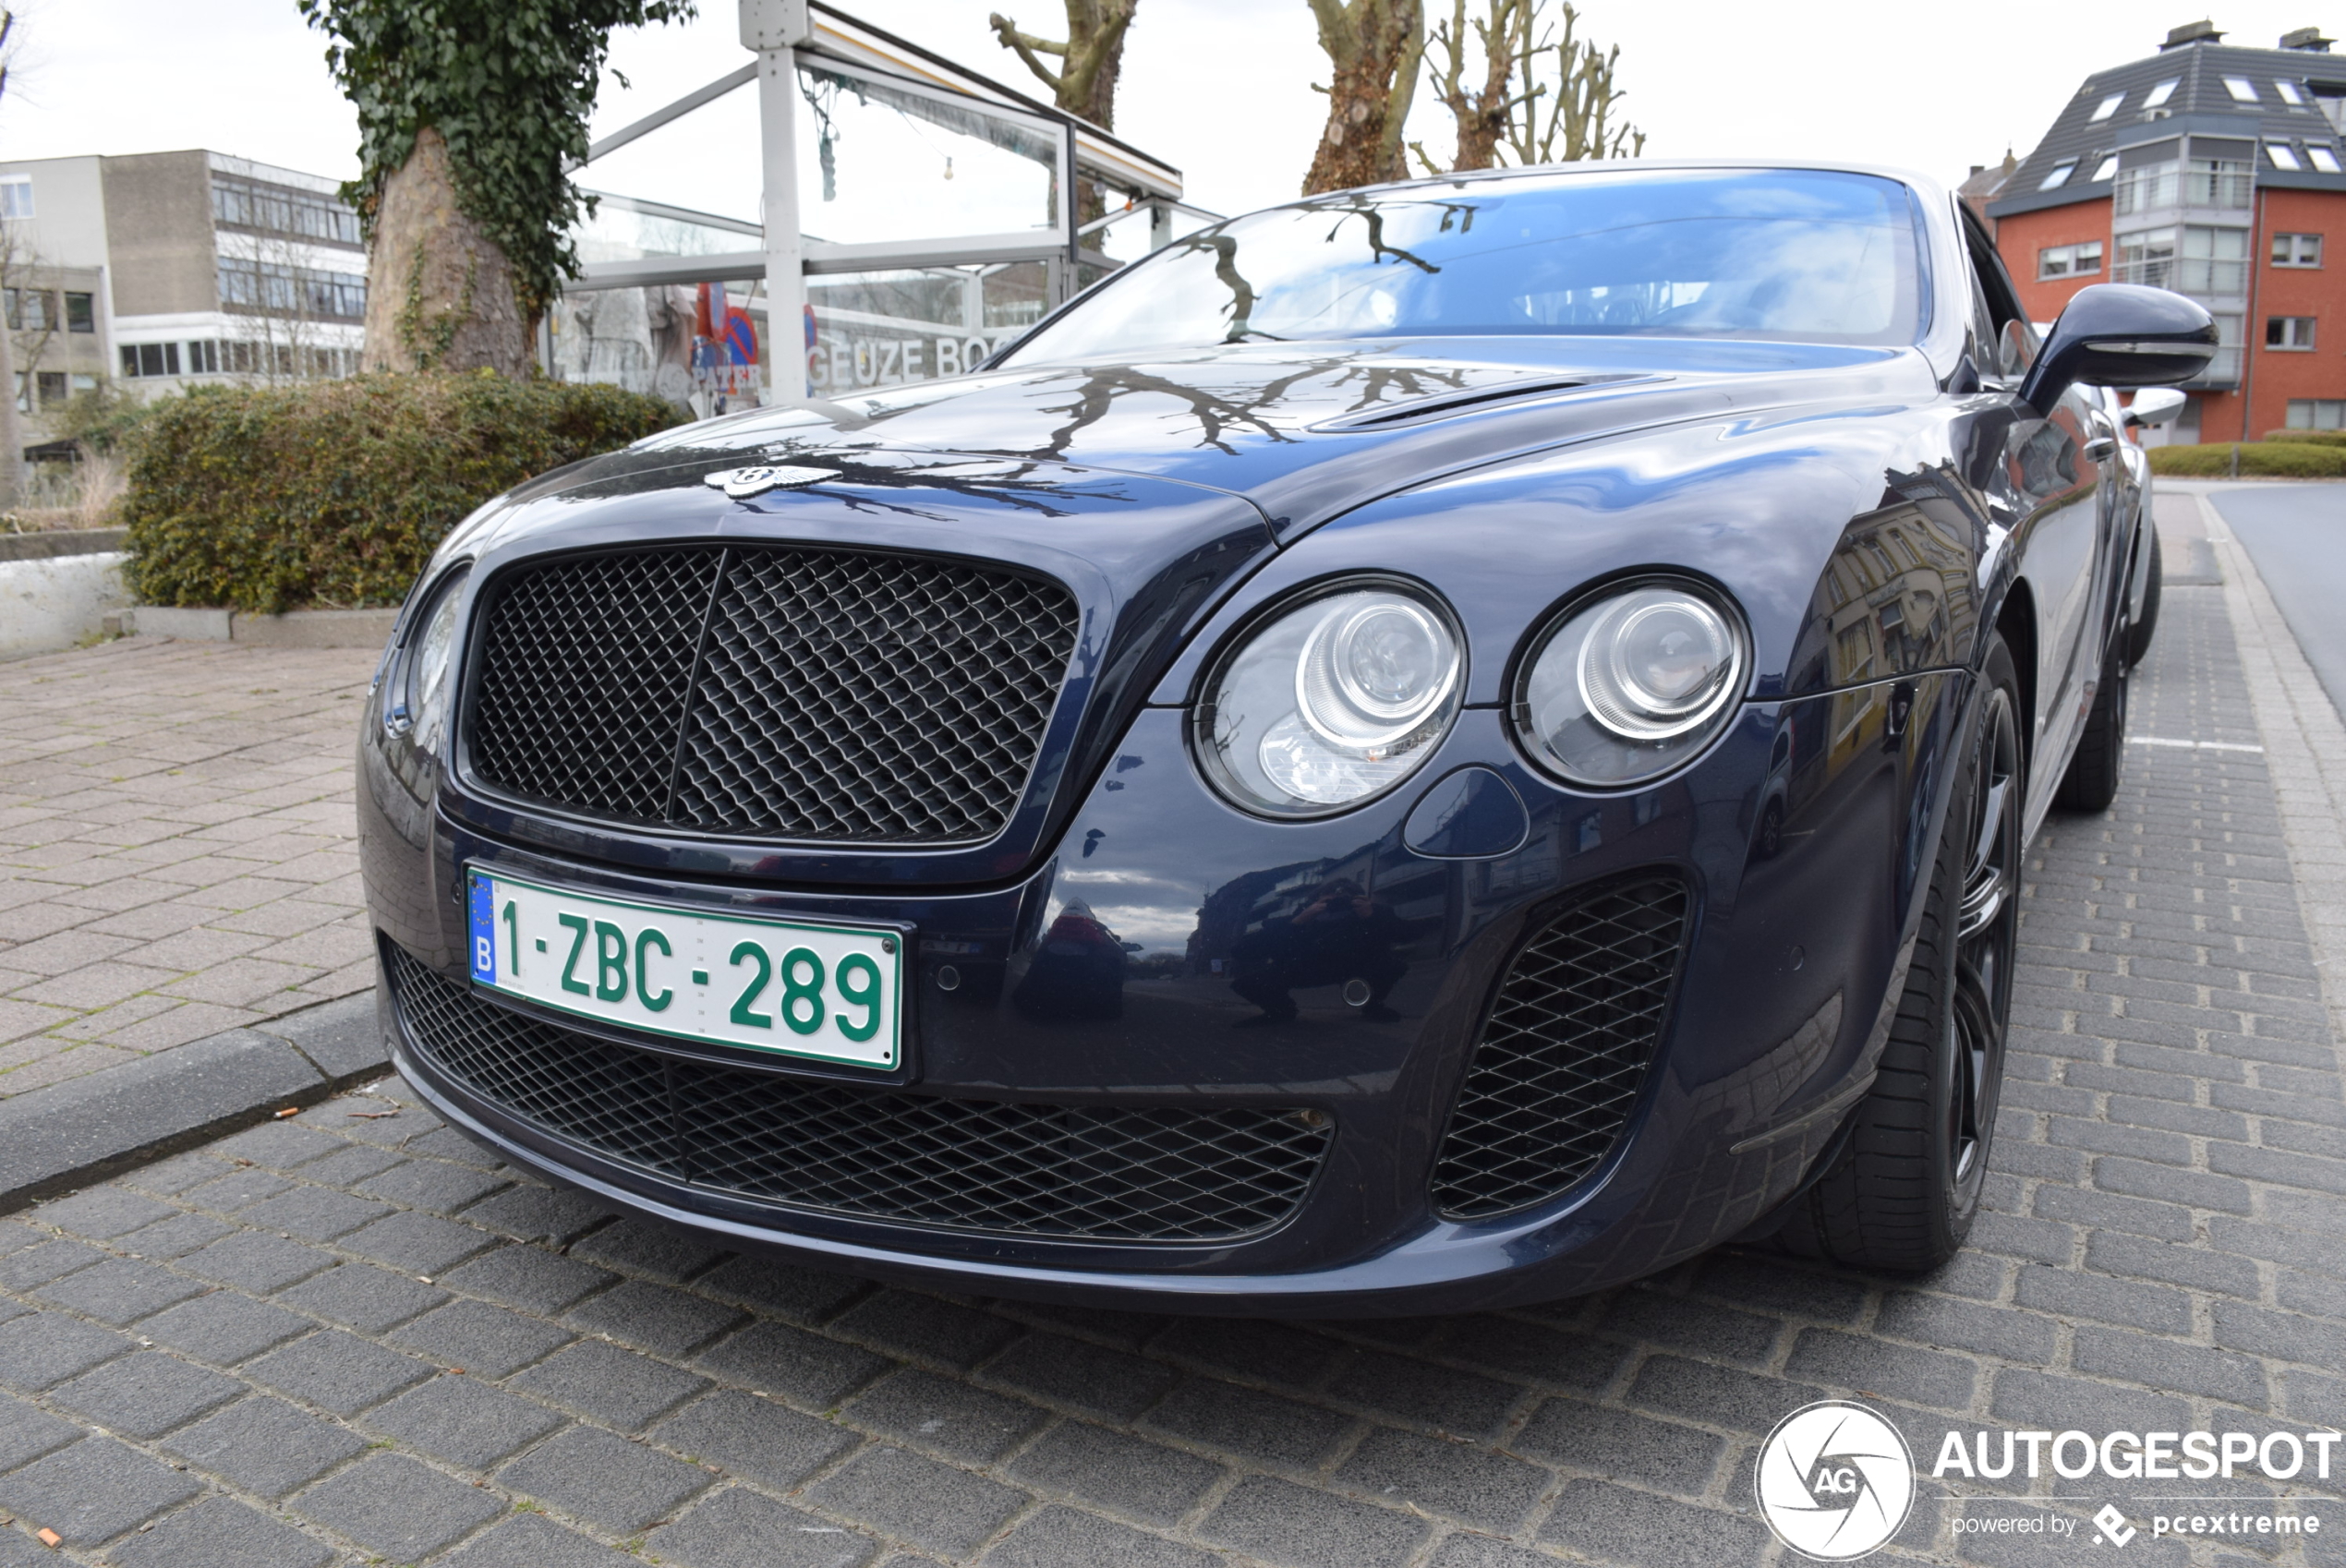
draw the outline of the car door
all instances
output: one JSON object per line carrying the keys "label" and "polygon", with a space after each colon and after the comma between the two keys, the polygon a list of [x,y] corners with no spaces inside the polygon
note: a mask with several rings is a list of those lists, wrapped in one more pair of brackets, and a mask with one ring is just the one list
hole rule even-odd
{"label": "car door", "polygon": [[1977,233],[1968,231],[1975,332],[1990,332],[1995,341],[1979,354],[1984,387],[2010,401],[2002,459],[1991,486],[1995,509],[2008,516],[2018,574],[2027,585],[2037,615],[2029,826],[2032,829],[2049,805],[2099,682],[2120,487],[2114,434],[2093,389],[2072,387],[2043,417],[2018,401],[2018,388],[2034,356],[2036,338],[1993,252]]}

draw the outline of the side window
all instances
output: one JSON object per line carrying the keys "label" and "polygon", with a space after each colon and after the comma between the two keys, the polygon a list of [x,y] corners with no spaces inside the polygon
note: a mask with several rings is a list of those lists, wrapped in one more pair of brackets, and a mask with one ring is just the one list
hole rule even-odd
{"label": "side window", "polygon": [[1974,364],[1983,378],[1996,380],[2006,376],[1992,317],[1975,261],[1966,268],[1970,306],[1969,335]]}

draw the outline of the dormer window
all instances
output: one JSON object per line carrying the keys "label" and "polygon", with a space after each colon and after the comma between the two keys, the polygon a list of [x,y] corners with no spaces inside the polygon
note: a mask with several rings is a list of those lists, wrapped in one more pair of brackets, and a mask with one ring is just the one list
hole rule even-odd
{"label": "dormer window", "polygon": [[2304,106],[2305,100],[2295,83],[2285,80],[2279,80],[2274,83],[2275,90],[2284,103],[2292,106]]}
{"label": "dormer window", "polygon": [[2121,91],[2108,96],[2100,102],[2090,116],[2091,122],[2102,122],[2111,117],[2123,102],[2126,93]]}
{"label": "dormer window", "polygon": [[2245,78],[2230,77],[2223,78],[2225,89],[2235,102],[2245,103],[2255,103],[2260,101],[2255,85]]}
{"label": "dormer window", "polygon": [[2091,176],[2091,183],[2101,183],[2112,179],[2119,166],[2118,154],[2112,153],[2102,158],[2096,167]]}
{"label": "dormer window", "polygon": [[2268,159],[2276,169],[2291,172],[2299,172],[2303,166],[2292,149],[2285,143],[2267,143],[2266,149]]}
{"label": "dormer window", "polygon": [[2151,89],[2145,101],[2145,108],[2158,108],[2168,103],[2180,83],[2180,78],[2170,78],[2157,84]]}
{"label": "dormer window", "polygon": [[2044,177],[2039,187],[2039,190],[2050,190],[2065,185],[2077,166],[2077,160],[2072,159],[2059,163]]}
{"label": "dormer window", "polygon": [[2339,174],[2342,172],[2340,161],[2336,151],[2328,145],[2314,144],[2306,148],[2306,156],[2314,170],[2327,174]]}

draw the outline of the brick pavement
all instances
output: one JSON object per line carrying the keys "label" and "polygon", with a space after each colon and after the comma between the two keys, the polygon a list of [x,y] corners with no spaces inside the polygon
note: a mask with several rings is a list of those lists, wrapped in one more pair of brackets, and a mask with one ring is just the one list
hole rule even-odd
{"label": "brick pavement", "polygon": [[357,713],[375,657],[357,650],[283,650],[140,638],[0,666],[0,1098],[369,987],[372,982],[353,842],[350,764]]}
{"label": "brick pavement", "polygon": [[[2271,783],[2219,587],[2175,585],[2137,697],[2137,735],[2203,744],[2134,747],[2122,802],[2108,817],[2055,817],[2035,847],[2013,1054],[1988,1206],[1966,1252],[1928,1281],[1866,1281],[1745,1250],[1715,1254],[1630,1289],[1518,1312],[1392,1322],[1283,1324],[1062,1310],[916,1292],[725,1255],[514,1178],[386,1084],[0,1221],[0,1561],[205,1568],[389,1562],[543,1568],[979,1562],[1002,1568],[1276,1564],[1283,1568],[1524,1568],[1583,1559],[1649,1565],[1789,1562],[1750,1509],[1755,1447],[1780,1417],[1818,1395],[1858,1396],[1889,1412],[1926,1453],[1948,1428],[2267,1430],[2346,1421],[2346,1104]],[[2331,1533],[2282,1550],[2140,1536],[2108,1561],[2151,1564],[2346,1563],[2346,1506],[2332,1481],[2229,1483],[2222,1495],[2287,1494],[2330,1505]],[[2038,1563],[2065,1555],[2022,1538],[1952,1538],[1949,1525],[2001,1485],[1928,1482],[1888,1561]],[[2007,1485],[2080,1522],[2110,1497],[2050,1479]],[[29,1545],[36,1527],[62,1538],[54,1557]]]}

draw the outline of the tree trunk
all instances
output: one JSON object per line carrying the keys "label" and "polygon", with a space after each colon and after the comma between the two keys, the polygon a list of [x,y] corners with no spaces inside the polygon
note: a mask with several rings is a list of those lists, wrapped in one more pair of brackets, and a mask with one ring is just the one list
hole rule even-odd
{"label": "tree trunk", "polygon": [[18,504],[22,491],[22,431],[18,406],[13,333],[7,323],[0,320],[0,512],[12,511]]}
{"label": "tree trunk", "polygon": [[536,320],[525,319],[517,304],[511,268],[502,249],[458,208],[447,143],[436,127],[421,128],[405,163],[384,181],[371,235],[363,357],[367,368],[398,370],[491,368],[510,377],[526,377],[533,366]]}
{"label": "tree trunk", "polygon": [[[996,12],[987,20],[1002,46],[1013,50],[1032,72],[1052,90],[1055,105],[1107,131],[1114,128],[1115,98],[1126,37],[1139,0],[1065,0],[1069,37],[1062,42],[1020,32],[1012,19]],[[1094,180],[1078,182],[1078,224],[1105,215],[1107,193]],[[1058,55],[1063,65],[1054,72],[1039,56]]]}
{"label": "tree trunk", "polygon": [[1407,177],[1402,136],[1423,54],[1424,34],[1421,0],[1310,0],[1332,68],[1327,121],[1302,189],[1308,195]]}

